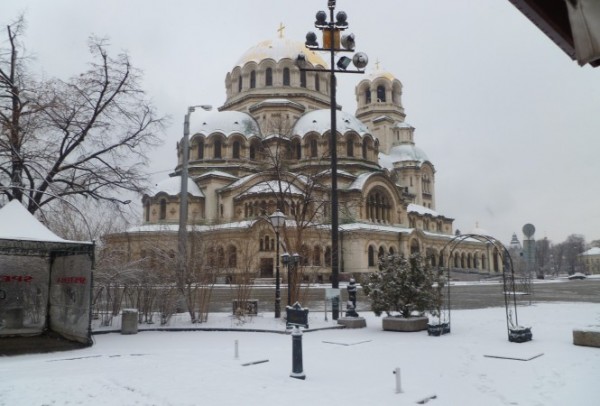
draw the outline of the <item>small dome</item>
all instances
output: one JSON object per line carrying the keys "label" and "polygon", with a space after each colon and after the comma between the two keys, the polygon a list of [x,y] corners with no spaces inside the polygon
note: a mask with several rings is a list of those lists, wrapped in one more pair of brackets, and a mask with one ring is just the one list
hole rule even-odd
{"label": "small dome", "polygon": [[[181,192],[181,176],[174,176],[160,182],[153,187],[148,193],[149,196],[155,196],[161,193],[165,193],[170,196],[178,196]],[[204,195],[193,180],[188,178],[188,193],[193,196],[200,197],[204,197]]]}
{"label": "small dome", "polygon": [[367,76],[367,80],[373,81],[376,79],[380,78],[384,78],[390,81],[398,80],[391,72],[382,70],[380,69],[376,69]]}
{"label": "small dome", "polygon": [[271,59],[277,62],[283,59],[287,59],[296,60],[298,54],[303,53],[306,57],[306,61],[315,66],[319,65],[327,68],[327,64],[321,56],[305,47],[304,43],[286,38],[277,38],[270,40],[266,40],[259,43],[245,52],[237,62],[235,66],[243,67],[246,63],[251,62],[259,63],[263,60],[267,59]]}
{"label": "small dome", "polygon": [[396,162],[401,161],[417,161],[423,163],[430,160],[427,156],[424,151],[412,144],[405,144],[397,145],[391,148],[389,156]]}
{"label": "small dome", "polygon": [[[293,134],[302,136],[313,131],[323,134],[331,130],[331,111],[328,109],[324,109],[320,110],[315,110],[304,114],[296,123],[293,129]],[[339,134],[344,134],[352,130],[362,136],[363,136],[369,133],[368,128],[359,120],[354,116],[348,113],[339,110],[336,115],[336,129]]]}
{"label": "small dome", "polygon": [[219,111],[215,112],[208,112],[197,115],[192,119],[190,134],[199,134],[209,135],[215,132],[220,132],[227,136],[236,133],[242,134],[248,138],[252,136],[260,135],[260,130],[258,124],[253,117],[246,113],[235,111]]}

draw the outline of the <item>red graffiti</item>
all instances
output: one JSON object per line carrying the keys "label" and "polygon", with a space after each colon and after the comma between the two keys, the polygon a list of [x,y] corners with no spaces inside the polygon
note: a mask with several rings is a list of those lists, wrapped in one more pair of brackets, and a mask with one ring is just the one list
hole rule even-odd
{"label": "red graffiti", "polygon": [[85,284],[87,278],[83,277],[60,277],[57,279],[57,283],[64,284]]}
{"label": "red graffiti", "polygon": [[1,275],[0,277],[0,281],[8,283],[9,282],[24,282],[28,283],[32,281],[33,277],[29,275]]}

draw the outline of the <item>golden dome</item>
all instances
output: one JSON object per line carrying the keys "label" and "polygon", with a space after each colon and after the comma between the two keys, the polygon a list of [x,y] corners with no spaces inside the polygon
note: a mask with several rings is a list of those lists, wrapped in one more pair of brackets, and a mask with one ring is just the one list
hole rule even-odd
{"label": "golden dome", "polygon": [[328,67],[325,61],[321,56],[305,47],[302,42],[284,38],[278,38],[270,40],[266,40],[259,43],[245,52],[237,62],[236,66],[243,67],[246,63],[251,62],[259,63],[266,59],[273,59],[276,63],[283,59],[288,59],[295,61],[299,53],[303,53],[306,57],[306,61],[315,66]]}

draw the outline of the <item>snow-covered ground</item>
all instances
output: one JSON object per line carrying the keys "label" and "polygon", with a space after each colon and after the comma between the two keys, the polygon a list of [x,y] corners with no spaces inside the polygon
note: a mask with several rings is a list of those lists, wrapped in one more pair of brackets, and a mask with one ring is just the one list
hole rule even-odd
{"label": "snow-covered ground", "polygon": [[[554,303],[519,307],[519,323],[532,327],[533,341],[520,344],[508,342],[504,308],[452,311],[452,333],[441,337],[429,337],[425,332],[411,333],[384,332],[381,328],[381,320],[370,313],[362,313],[367,319],[367,328],[355,330],[332,329],[308,332],[303,335],[304,381],[289,377],[292,366],[292,339],[290,335],[262,332],[213,332],[205,331],[183,332],[145,331],[136,335],[104,334],[94,336],[95,344],[90,348],[68,352],[7,357],[0,359],[0,406],[78,405],[262,405],[410,405],[435,395],[427,404],[433,406],[497,405],[556,406],[596,406],[600,404],[600,349],[572,345],[572,329],[600,325],[600,305],[585,303]],[[274,319],[272,314],[263,314],[241,323],[225,314],[211,314],[205,327],[285,330],[282,322]],[[323,312],[310,314],[310,328],[336,326],[332,320],[325,321]],[[402,393],[396,393],[396,378],[393,372],[398,366],[401,370]],[[486,357],[486,355],[528,359],[536,357],[528,361]],[[235,359],[234,342],[238,340],[239,358]],[[269,361],[249,366],[241,364],[263,360]],[[171,324],[180,324],[176,318]]]}

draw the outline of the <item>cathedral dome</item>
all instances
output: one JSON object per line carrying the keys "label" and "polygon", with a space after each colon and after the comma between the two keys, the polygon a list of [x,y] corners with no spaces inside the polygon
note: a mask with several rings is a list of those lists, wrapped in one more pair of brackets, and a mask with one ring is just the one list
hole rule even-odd
{"label": "cathedral dome", "polygon": [[400,144],[392,147],[390,151],[390,156],[394,162],[403,161],[417,161],[423,163],[430,160],[429,159],[423,150],[419,148],[412,144]]}
{"label": "cathedral dome", "polygon": [[[328,109],[322,109],[305,113],[296,123],[293,129],[293,134],[302,136],[310,132],[316,132],[320,134],[323,134],[331,130],[331,111]],[[336,129],[341,135],[351,131],[355,132],[361,136],[369,134],[368,128],[359,120],[354,116],[348,113],[339,110],[336,115]]]}
{"label": "cathedral dome", "polygon": [[242,67],[247,63],[252,62],[259,63],[266,59],[271,59],[276,63],[283,59],[288,59],[295,61],[299,53],[303,53],[306,57],[306,61],[310,63],[314,66],[319,66],[326,67],[327,65],[323,58],[313,51],[309,50],[302,42],[285,38],[275,38],[277,39],[267,40],[261,42],[247,50],[240,58],[235,65]]}
{"label": "cathedral dome", "polygon": [[247,113],[235,111],[212,112],[202,113],[199,118],[192,121],[192,127],[189,134],[202,134],[207,136],[216,132],[221,133],[227,137],[233,134],[242,134],[247,138],[260,135],[260,131],[259,126],[255,119]]}

